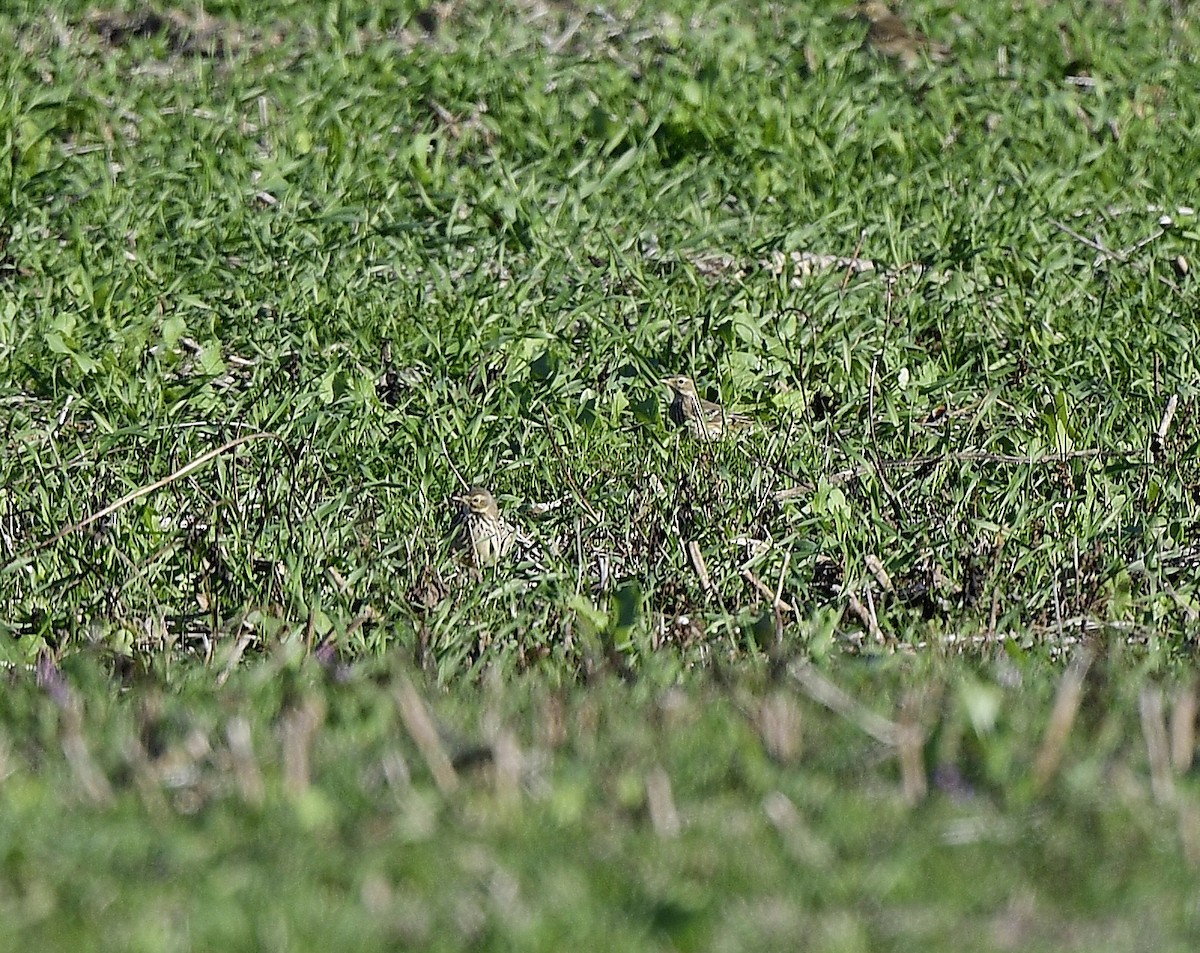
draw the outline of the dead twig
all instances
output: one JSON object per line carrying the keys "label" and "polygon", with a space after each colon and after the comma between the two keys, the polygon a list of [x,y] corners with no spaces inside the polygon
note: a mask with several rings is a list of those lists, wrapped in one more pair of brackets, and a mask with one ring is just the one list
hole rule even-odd
{"label": "dead twig", "polygon": [[1173,394],[1168,401],[1158,427],[1152,436],[1151,445],[1152,452],[1160,455],[1163,451],[1166,437],[1170,427],[1178,405],[1179,398],[1178,394]]}
{"label": "dead twig", "polygon": [[1130,255],[1160,238],[1166,234],[1166,230],[1160,227],[1158,230],[1135,243],[1117,254],[1123,260],[1127,260]]}
{"label": "dead twig", "polygon": [[1055,220],[1050,220],[1050,224],[1086,246],[1096,251],[1105,259],[1114,259],[1122,263],[1127,263],[1128,259],[1120,252],[1110,250],[1100,242],[1089,239],[1062,223]]}
{"label": "dead twig", "polygon": [[218,457],[244,444],[264,439],[284,440],[276,434],[268,432],[258,432],[237,437],[191,461],[167,476],[155,482],[138,488],[105,507],[92,513],[83,519],[60,530],[52,536],[36,544],[15,559],[6,569],[25,557],[31,556],[51,546],[62,539],[108,516],[127,505],[183,478]]}

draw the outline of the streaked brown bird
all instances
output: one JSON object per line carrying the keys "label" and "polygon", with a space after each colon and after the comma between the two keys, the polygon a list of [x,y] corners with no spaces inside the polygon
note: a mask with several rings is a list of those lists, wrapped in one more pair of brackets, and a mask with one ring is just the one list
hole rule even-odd
{"label": "streaked brown bird", "polygon": [[456,549],[463,551],[470,563],[478,568],[494,566],[509,554],[517,539],[518,531],[501,516],[497,502],[489,490],[477,486],[469,488],[464,494],[453,498],[460,505],[454,527],[454,545]]}
{"label": "streaked brown bird", "polygon": [[717,440],[733,433],[756,427],[755,421],[745,415],[728,411],[718,404],[700,397],[695,385],[690,377],[681,374],[662,378],[661,382],[669,387],[673,396],[668,412],[669,419],[678,426],[684,426],[697,439],[705,441]]}
{"label": "streaked brown bird", "polygon": [[858,4],[855,10],[855,18],[867,21],[868,29],[863,45],[897,62],[906,70],[911,69],[919,63],[923,55],[936,62],[941,62],[948,58],[950,51],[947,46],[933,41],[923,34],[909,26],[884,3],[879,0],[868,0]]}

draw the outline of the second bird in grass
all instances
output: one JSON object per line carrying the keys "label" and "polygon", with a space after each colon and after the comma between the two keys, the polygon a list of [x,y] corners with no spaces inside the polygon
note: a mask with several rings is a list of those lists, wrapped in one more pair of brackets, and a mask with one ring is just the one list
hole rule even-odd
{"label": "second bird in grass", "polygon": [[863,45],[897,62],[905,69],[911,69],[919,63],[923,53],[936,63],[945,60],[949,54],[949,48],[933,41],[918,31],[910,27],[884,3],[877,0],[869,0],[855,7],[856,18],[868,21],[868,29]]}
{"label": "second bird in grass", "polygon": [[669,419],[678,426],[686,427],[691,434],[699,440],[708,441],[718,440],[733,433],[754,428],[756,423],[745,415],[728,411],[718,404],[700,397],[694,383],[690,377],[680,374],[663,378],[661,382],[669,387],[673,396],[668,412]]}
{"label": "second bird in grass", "polygon": [[459,505],[454,527],[454,546],[465,553],[471,564],[478,568],[494,566],[509,554],[517,539],[517,530],[501,516],[497,502],[491,492],[476,485],[454,499]]}

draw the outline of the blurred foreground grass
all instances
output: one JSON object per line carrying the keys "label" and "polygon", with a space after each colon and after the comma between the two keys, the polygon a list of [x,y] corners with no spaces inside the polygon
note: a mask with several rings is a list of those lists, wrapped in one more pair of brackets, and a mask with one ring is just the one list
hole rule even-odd
{"label": "blurred foreground grass", "polygon": [[[830,675],[800,667],[774,678],[763,668],[695,677],[682,687],[652,662],[635,686],[610,677],[553,690],[541,678],[486,678],[477,689],[428,693],[405,667],[378,662],[333,670],[280,657],[236,674],[220,690],[196,673],[165,683],[147,676],[113,697],[108,675],[80,656],[61,673],[43,670],[44,691],[15,678],[0,697],[0,908],[6,949],[59,949],[74,945],[127,950],[242,948],[291,949],[692,949],[1181,950],[1192,948],[1200,932],[1195,863],[1200,857],[1200,793],[1191,764],[1196,683],[1137,686],[1126,658],[1099,660],[1084,674],[1078,711],[1055,720],[1074,683],[1044,663],[1001,662],[985,670],[950,661],[851,662],[838,667],[839,688],[863,704],[846,718],[815,702],[810,689]],[[862,727],[895,729],[899,745],[876,741]]]}

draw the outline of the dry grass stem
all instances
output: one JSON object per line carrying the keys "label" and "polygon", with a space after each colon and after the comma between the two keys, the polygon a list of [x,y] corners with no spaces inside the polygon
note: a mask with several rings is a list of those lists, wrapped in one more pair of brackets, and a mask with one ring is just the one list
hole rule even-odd
{"label": "dry grass stem", "polygon": [[107,806],[113,803],[114,798],[111,785],[92,757],[83,734],[84,713],[82,703],[73,696],[68,703],[62,707],[60,729],[62,750],[80,789],[87,801],[96,806]]}
{"label": "dry grass stem", "polygon": [[1146,746],[1151,780],[1151,790],[1155,801],[1161,804],[1172,804],[1175,799],[1175,790],[1170,758],[1170,751],[1162,692],[1158,685],[1149,685],[1139,694],[1139,709],[1142,731]]}
{"label": "dry grass stem", "polygon": [[[870,609],[861,602],[854,593],[847,589],[845,593],[849,608],[862,623],[867,630],[871,638],[877,643],[881,644],[886,640],[879,625],[872,605]],[[870,599],[870,592],[868,588],[867,594]]]}
{"label": "dry grass stem", "polygon": [[865,562],[868,568],[874,576],[880,587],[884,591],[890,593],[894,593],[895,589],[891,579],[880,559],[875,554],[868,554],[865,558]]}
{"label": "dry grass stem", "polygon": [[215,680],[216,687],[224,685],[242,657],[246,649],[256,638],[256,632],[243,621],[242,624],[245,630],[231,649],[225,665]]}
{"label": "dry grass stem", "polygon": [[325,712],[325,703],[319,696],[311,695],[287,711],[282,720],[282,756],[285,789],[293,796],[303,794],[311,784],[311,750],[317,732],[324,720]]}
{"label": "dry grass stem", "polygon": [[802,691],[815,701],[858,726],[861,730],[881,743],[893,747],[898,746],[904,729],[899,725],[871,711],[821,674],[808,663],[795,663],[789,667],[788,673],[799,685]]}
{"label": "dry grass stem", "polygon": [[757,725],[765,750],[774,760],[785,764],[794,763],[799,757],[802,748],[803,732],[802,712],[791,693],[779,691],[765,697],[759,707]]}
{"label": "dry grass stem", "polygon": [[789,853],[797,860],[804,864],[815,867],[827,867],[835,861],[834,853],[829,844],[818,837],[797,808],[794,802],[783,793],[778,791],[765,796],[763,804],[764,813],[781,838]]}
{"label": "dry grass stem", "polygon": [[426,706],[409,679],[403,677],[396,688],[396,698],[401,719],[429,768],[437,786],[444,795],[457,790],[459,779]]}
{"label": "dry grass stem", "polygon": [[1176,773],[1182,775],[1189,771],[1194,761],[1196,742],[1197,686],[1194,680],[1180,687],[1175,697],[1171,719],[1171,762]]}
{"label": "dry grass stem", "polygon": [[1189,866],[1193,869],[1200,868],[1200,807],[1190,798],[1180,798],[1178,806],[1178,812],[1179,834],[1184,857]]}
{"label": "dry grass stem", "polygon": [[714,588],[702,553],[697,542],[693,540],[685,543],[685,550],[691,564],[699,579],[702,589],[706,592],[711,592]]}
{"label": "dry grass stem", "polygon": [[791,604],[781,599],[779,591],[773,591],[748,569],[742,569],[741,576],[748,582],[778,611],[794,613],[795,609]]}
{"label": "dry grass stem", "polygon": [[506,803],[514,803],[519,800],[524,759],[515,735],[510,731],[504,730],[497,733],[491,747],[497,798]]}
{"label": "dry grass stem", "polygon": [[1179,394],[1173,394],[1169,399],[1157,428],[1152,439],[1152,449],[1158,452],[1162,451],[1179,402]]}
{"label": "dry grass stem", "polygon": [[647,807],[654,831],[660,838],[669,839],[677,837],[681,829],[681,824],[675,804],[669,777],[661,766],[657,766],[647,774],[646,787]]}
{"label": "dry grass stem", "polygon": [[263,802],[265,789],[262,775],[254,754],[250,724],[245,717],[238,715],[230,719],[226,726],[226,736],[228,748],[232,763],[234,776],[239,792],[246,803],[257,806]]}
{"label": "dry grass stem", "polygon": [[94,512],[83,519],[60,530],[48,539],[36,544],[22,555],[29,556],[45,549],[64,538],[100,520],[133,502],[181,479],[222,455],[246,443],[264,439],[282,440],[277,434],[266,432],[260,432],[237,437],[214,449],[207,452],[165,477],[153,483],[140,487],[98,511]]}
{"label": "dry grass stem", "polygon": [[928,782],[924,756],[925,730],[922,724],[926,693],[912,688],[906,693],[901,706],[897,750],[901,774],[902,790],[905,802],[912,806],[920,803],[928,793]]}
{"label": "dry grass stem", "polygon": [[1038,787],[1044,787],[1058,771],[1082,698],[1085,678],[1093,659],[1092,651],[1084,649],[1070,664],[1060,680],[1047,728],[1034,763],[1034,778]]}

